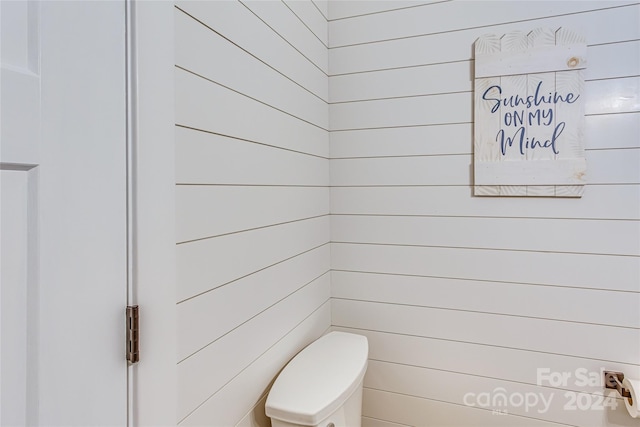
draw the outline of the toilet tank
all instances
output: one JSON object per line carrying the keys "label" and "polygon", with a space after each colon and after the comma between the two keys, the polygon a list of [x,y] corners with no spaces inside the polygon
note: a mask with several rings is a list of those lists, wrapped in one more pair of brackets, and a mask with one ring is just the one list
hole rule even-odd
{"label": "toilet tank", "polygon": [[291,360],[278,376],[269,393],[266,403],[266,415],[272,418],[272,426],[323,426],[332,424],[336,427],[360,425],[362,390],[362,383],[367,366],[368,350],[367,338],[360,335],[341,332],[331,332],[312,343]]}

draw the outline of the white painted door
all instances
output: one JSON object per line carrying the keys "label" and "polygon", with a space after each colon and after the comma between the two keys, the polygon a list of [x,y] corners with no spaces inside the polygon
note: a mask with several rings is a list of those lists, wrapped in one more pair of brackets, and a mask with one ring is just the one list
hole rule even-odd
{"label": "white painted door", "polygon": [[127,421],[127,366],[125,358],[124,308],[127,300],[125,32],[125,1],[13,1],[1,0],[0,5],[1,22],[0,223],[0,425],[125,425]]}

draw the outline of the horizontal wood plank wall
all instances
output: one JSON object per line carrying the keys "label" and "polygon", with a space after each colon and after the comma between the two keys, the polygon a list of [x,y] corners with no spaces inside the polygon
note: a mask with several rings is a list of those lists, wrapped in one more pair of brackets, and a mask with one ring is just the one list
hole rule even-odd
{"label": "horizontal wood plank wall", "polygon": [[[640,79],[640,6],[637,1],[567,2],[458,2],[353,2],[329,3],[329,95],[330,107],[332,328],[367,335],[370,345],[370,365],[365,379],[363,425],[369,427],[414,426],[630,426],[638,424],[626,414],[622,400],[616,398],[617,410],[597,406],[602,388],[580,380],[579,374],[600,372],[602,368],[619,370],[640,379]],[[473,41],[480,35],[544,27],[569,27],[587,36],[589,66],[585,74],[586,137],[588,182],[582,199],[482,198],[472,197],[472,137]],[[478,404],[482,393],[514,398],[507,406]],[[542,373],[572,373],[566,382],[551,383]],[[518,405],[518,398],[535,398],[538,405]]]}
{"label": "horizontal wood plank wall", "polygon": [[328,27],[321,3],[297,2],[212,1],[208,2],[177,2],[175,11],[176,45],[176,139],[177,323],[178,421],[179,425],[244,426],[269,426],[264,411],[265,395],[278,372],[299,350],[327,331],[330,325],[330,220],[328,114]]}

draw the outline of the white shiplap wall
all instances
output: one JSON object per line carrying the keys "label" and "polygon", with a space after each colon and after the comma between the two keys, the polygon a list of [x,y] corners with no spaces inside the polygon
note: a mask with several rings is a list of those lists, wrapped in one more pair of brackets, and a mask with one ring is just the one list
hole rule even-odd
{"label": "white shiplap wall", "polygon": [[276,2],[214,1],[210,2],[178,2],[175,9],[176,166],[177,320],[178,424],[187,425],[231,426],[236,425],[268,425],[264,412],[265,394],[278,372],[296,352],[325,332],[330,326],[330,272],[328,106],[328,57],[327,20],[312,2]]}
{"label": "white shiplap wall", "polygon": [[[536,369],[545,367],[555,372],[611,368],[640,378],[640,117],[640,6],[632,2],[492,2],[387,1],[229,1],[176,3],[176,198],[178,281],[178,422],[182,425],[269,425],[263,410],[265,394],[277,373],[296,352],[330,327],[368,335],[371,358],[365,385],[364,425],[458,426],[633,425],[623,411],[573,411],[562,408],[572,396],[592,403],[599,389],[570,382],[557,387],[537,386]],[[537,28],[567,26],[585,34],[589,45],[586,94],[589,182],[583,199],[493,199],[471,197],[473,42],[480,34]],[[509,406],[507,416],[465,405],[464,394],[490,392],[501,387],[512,395],[553,397],[548,412]]]}
{"label": "white shiplap wall", "polygon": [[[618,410],[570,410],[571,401],[596,405],[601,388],[582,385],[575,377],[576,368],[598,373],[601,367],[619,370],[640,379],[640,85],[640,5],[635,2],[521,2],[342,1],[329,3],[329,88],[330,92],[332,327],[367,335],[370,343],[370,363],[365,382],[363,417],[364,426],[630,426],[639,424],[626,415],[620,399]],[[473,42],[479,35],[542,27],[569,27],[587,36],[589,65],[586,71],[586,140],[589,183],[582,199],[482,198],[472,197],[472,136]],[[517,404],[508,406],[471,407],[465,393],[490,393],[502,390]],[[537,368],[574,374],[564,385],[538,384]],[[550,408],[517,406],[518,396],[551,399]],[[507,415],[494,415],[491,409],[506,409]]]}

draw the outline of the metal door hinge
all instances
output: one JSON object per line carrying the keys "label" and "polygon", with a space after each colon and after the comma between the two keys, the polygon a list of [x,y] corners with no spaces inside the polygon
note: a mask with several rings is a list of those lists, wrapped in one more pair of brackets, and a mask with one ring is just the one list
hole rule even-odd
{"label": "metal door hinge", "polygon": [[127,361],[132,364],[139,362],[139,314],[138,305],[127,306],[126,311],[126,353]]}

